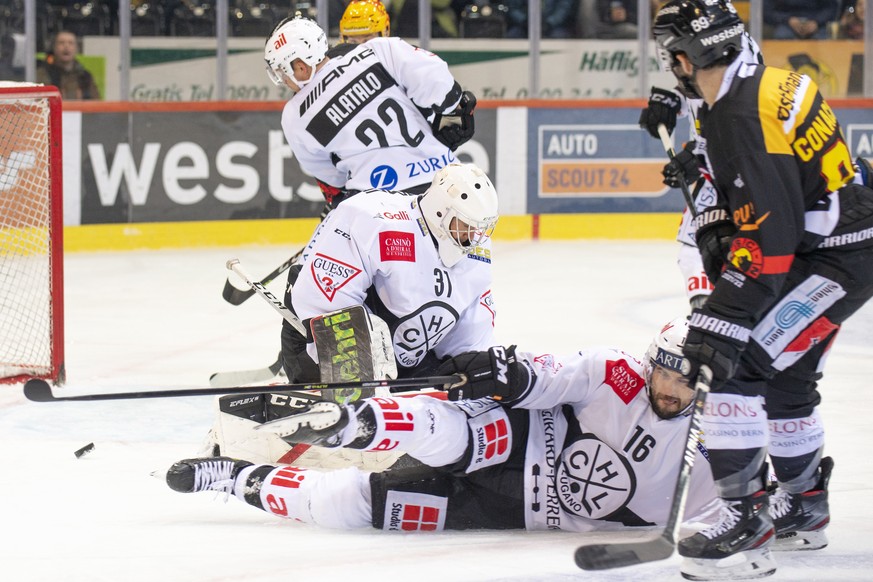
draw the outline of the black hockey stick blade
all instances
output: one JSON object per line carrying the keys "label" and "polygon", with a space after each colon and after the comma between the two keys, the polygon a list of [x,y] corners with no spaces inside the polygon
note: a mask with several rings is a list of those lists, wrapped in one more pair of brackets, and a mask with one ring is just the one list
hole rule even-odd
{"label": "black hockey stick blade", "polygon": [[668,539],[663,534],[654,539],[634,542],[603,544],[595,544],[578,547],[575,553],[575,561],[578,567],[585,570],[602,570],[629,566],[667,559],[673,554],[675,547],[672,538]]}
{"label": "black hockey stick blade", "polygon": [[231,283],[230,278],[228,278],[225,283],[222,293],[223,299],[229,303],[236,306],[241,304],[254,295],[255,291],[252,289],[239,289]]}
{"label": "black hockey stick blade", "polygon": [[[239,305],[255,294],[254,288],[240,289],[232,284],[230,278],[227,278],[222,292],[222,296],[225,300],[233,305]],[[267,285],[282,273],[288,269],[298,260],[302,253],[301,249],[266,276],[259,282],[262,285]]]}
{"label": "black hockey stick blade", "polygon": [[36,402],[81,401],[94,401],[197,396],[294,391],[307,391],[334,392],[351,389],[386,388],[392,393],[412,392],[431,388],[439,390],[446,390],[466,382],[466,377],[462,375],[363,381],[336,382],[325,384],[279,384],[254,386],[215,387],[187,389],[172,389],[129,392],[105,393],[70,396],[55,396],[47,382],[40,379],[31,379],[24,384],[24,394],[27,399]]}

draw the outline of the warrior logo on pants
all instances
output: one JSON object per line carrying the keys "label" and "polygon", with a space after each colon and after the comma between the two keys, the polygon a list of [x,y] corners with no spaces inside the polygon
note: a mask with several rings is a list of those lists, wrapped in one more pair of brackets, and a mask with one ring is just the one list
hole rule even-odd
{"label": "warrior logo on pants", "polygon": [[562,506],[571,514],[590,519],[603,519],[624,508],[634,494],[636,483],[635,475],[627,460],[593,435],[585,435],[563,451],[557,474],[557,493]]}

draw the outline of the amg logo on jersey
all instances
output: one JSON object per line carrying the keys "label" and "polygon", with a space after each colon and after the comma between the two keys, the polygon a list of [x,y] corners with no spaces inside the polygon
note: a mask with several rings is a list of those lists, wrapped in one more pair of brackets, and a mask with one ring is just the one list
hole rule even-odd
{"label": "amg logo on jersey", "polygon": [[415,243],[414,234],[400,231],[386,231],[379,234],[380,250],[380,257],[381,261],[398,261],[415,262]]}
{"label": "amg logo on jersey", "polygon": [[307,131],[325,148],[336,136],[356,115],[360,111],[386,90],[397,84],[381,64],[374,64],[348,83],[346,87],[337,94],[319,111],[313,116],[312,120],[307,126]]}
{"label": "amg logo on jersey", "polygon": [[340,78],[346,71],[351,66],[375,54],[371,48],[364,48],[361,50],[352,52],[347,55],[344,63],[340,63],[333,69],[327,72],[323,80],[313,87],[300,106],[299,115],[303,116],[306,111],[319,97],[330,83]]}
{"label": "amg logo on jersey", "polygon": [[337,291],[350,281],[354,277],[361,273],[361,269],[337,260],[317,252],[311,263],[311,273],[315,282],[318,287],[329,301],[333,301]]}
{"label": "amg logo on jersey", "polygon": [[633,399],[645,385],[644,379],[628,364],[626,360],[622,359],[620,360],[607,360],[604,381],[604,383],[610,386],[613,390],[625,404],[629,404]]}

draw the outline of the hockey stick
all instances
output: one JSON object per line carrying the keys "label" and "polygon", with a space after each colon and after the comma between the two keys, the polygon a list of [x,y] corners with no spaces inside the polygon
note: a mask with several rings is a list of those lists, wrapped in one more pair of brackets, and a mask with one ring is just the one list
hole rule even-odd
{"label": "hockey stick", "polygon": [[[690,191],[688,185],[685,180],[684,176],[678,176],[681,191],[685,200],[687,206],[692,217],[696,217],[698,214],[694,201],[695,196],[699,192],[702,182],[695,190],[693,194]],[[658,124],[658,132],[664,149],[667,154],[669,159],[673,160],[676,154],[671,141],[670,136],[664,124]]]}
{"label": "hockey stick", "polygon": [[583,545],[577,548],[575,552],[576,565],[585,570],[602,570],[628,566],[666,559],[673,555],[678,539],[679,530],[687,498],[690,475],[695,459],[695,453],[697,448],[704,405],[709,392],[712,379],[711,369],[707,365],[702,365],[699,372],[686,443],[667,522],[662,532],[657,538],[637,542]]}
{"label": "hockey stick", "polygon": [[91,394],[72,396],[55,396],[48,382],[41,379],[31,379],[26,382],[23,389],[25,397],[29,400],[36,402],[82,401],[95,401],[179,397],[295,391],[308,391],[333,392],[352,389],[387,388],[390,393],[412,392],[432,388],[443,391],[465,384],[467,380],[465,375],[457,375],[363,381],[336,382],[327,384],[284,384],[253,386],[240,386],[217,388],[171,389],[147,391]]}
{"label": "hockey stick", "polygon": [[[289,309],[265,287],[263,282],[253,282],[250,276],[243,268],[239,260],[235,258],[227,261],[226,266],[244,280],[252,294],[256,293],[264,299],[278,312],[282,315],[284,319],[302,334],[307,335],[304,326],[297,316]],[[213,373],[210,377],[210,385],[216,388],[256,382],[265,382],[275,377],[282,368],[282,356],[281,351],[275,362],[266,367],[252,370]],[[294,257],[288,261],[293,263]]]}
{"label": "hockey stick", "polygon": [[300,319],[266,288],[262,282],[254,282],[242,266],[239,260],[235,258],[226,262],[226,267],[242,278],[252,291],[260,296],[267,302],[290,324],[302,334],[306,337],[307,333]]}
{"label": "hockey stick", "polygon": [[[240,305],[256,293],[254,288],[250,287],[245,290],[240,289],[233,285],[228,277],[221,295],[225,300],[233,305]],[[303,253],[303,249],[301,249],[266,276],[260,280],[259,284],[265,286],[293,265]]]}
{"label": "hockey stick", "polygon": [[275,362],[267,367],[256,369],[214,373],[209,377],[210,386],[215,387],[226,387],[243,384],[249,384],[257,382],[265,382],[269,381],[278,375],[282,368],[282,357],[280,352]]}

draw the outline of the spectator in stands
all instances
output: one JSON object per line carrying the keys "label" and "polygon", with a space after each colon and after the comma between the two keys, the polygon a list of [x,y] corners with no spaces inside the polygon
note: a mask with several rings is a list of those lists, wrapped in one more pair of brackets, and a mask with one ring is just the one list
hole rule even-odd
{"label": "spectator in stands", "polygon": [[56,86],[60,91],[63,99],[100,99],[100,94],[93,77],[77,60],[78,48],[78,39],[74,33],[61,30],[55,36],[51,46],[51,50],[47,55],[45,60],[37,63],[36,82]]}
{"label": "spectator in stands", "polygon": [[865,0],[858,0],[846,6],[841,16],[838,38],[860,40],[864,38],[864,22]]}
{"label": "spectator in stands", "polygon": [[[23,81],[25,77],[24,63],[22,58],[24,39],[24,35],[13,33],[6,33],[0,39],[0,80],[5,81]],[[23,47],[18,49],[20,43]]]}
{"label": "spectator in stands", "polygon": [[[578,0],[542,0],[542,38],[572,38],[575,34],[575,19],[578,8]],[[505,0],[504,3],[508,9],[507,18],[507,38],[528,38],[528,18],[529,4],[528,0]]]}
{"label": "spectator in stands", "polygon": [[828,23],[838,20],[839,0],[769,0],[763,3],[763,16],[765,24],[771,27],[770,38],[782,40],[791,39],[824,39],[829,37]]}
{"label": "spectator in stands", "polygon": [[[432,20],[431,37],[436,38],[454,38],[459,36],[458,17],[463,4],[469,3],[450,0],[431,0],[431,10]],[[391,0],[386,6],[392,23],[394,34],[404,38],[418,38],[418,0]]]}
{"label": "spectator in stands", "polygon": [[632,39],[637,38],[637,31],[638,13],[636,0],[597,0],[597,11],[598,23],[596,27],[596,37],[604,39]]}

